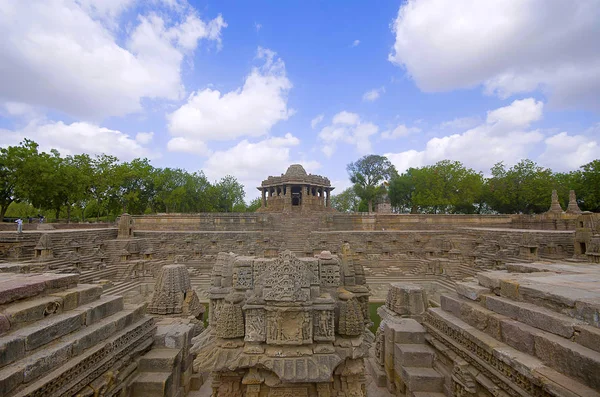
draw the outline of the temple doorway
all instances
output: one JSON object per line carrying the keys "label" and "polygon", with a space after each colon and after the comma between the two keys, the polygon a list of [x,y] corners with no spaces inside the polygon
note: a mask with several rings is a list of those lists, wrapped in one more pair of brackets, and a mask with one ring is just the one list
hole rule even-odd
{"label": "temple doorway", "polygon": [[292,206],[299,206],[301,205],[302,195],[302,190],[301,186],[292,186],[291,190],[292,198]]}

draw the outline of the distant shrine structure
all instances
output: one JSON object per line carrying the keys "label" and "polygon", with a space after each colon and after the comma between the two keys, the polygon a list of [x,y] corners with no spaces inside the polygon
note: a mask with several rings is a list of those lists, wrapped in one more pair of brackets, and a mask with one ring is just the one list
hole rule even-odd
{"label": "distant shrine structure", "polygon": [[261,193],[262,200],[259,211],[264,212],[290,212],[327,211],[331,210],[330,194],[333,189],[328,178],[318,175],[307,174],[307,173],[301,164],[293,164],[287,169],[286,173],[279,176],[269,176],[266,180],[262,181],[261,186],[257,188]]}

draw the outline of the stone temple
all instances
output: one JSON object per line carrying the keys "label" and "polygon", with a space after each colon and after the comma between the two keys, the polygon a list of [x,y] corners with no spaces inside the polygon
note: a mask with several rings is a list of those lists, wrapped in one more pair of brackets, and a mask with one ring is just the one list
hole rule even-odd
{"label": "stone temple", "polygon": [[318,175],[308,175],[302,165],[298,164],[294,164],[289,167],[285,173],[278,177],[270,176],[262,182],[260,187],[256,188],[261,192],[262,198],[260,212],[309,212],[331,210],[330,201],[330,193],[335,188],[331,186],[329,179]]}
{"label": "stone temple", "polygon": [[565,211],[554,194],[548,213],[536,215],[400,215],[387,212],[342,214],[330,208],[331,184],[327,178],[307,174],[301,166],[293,165],[282,176],[267,178],[261,185],[262,207],[257,213],[122,215],[116,224],[25,224],[22,236],[14,233],[14,225],[0,224],[0,396],[188,396],[249,397],[304,396],[351,397],[370,396],[434,397],[471,396],[600,396],[600,214],[579,211],[574,192]]}

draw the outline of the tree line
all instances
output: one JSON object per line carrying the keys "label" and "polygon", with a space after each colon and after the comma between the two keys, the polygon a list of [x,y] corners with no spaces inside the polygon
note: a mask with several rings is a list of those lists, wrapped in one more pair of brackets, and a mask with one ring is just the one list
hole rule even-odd
{"label": "tree line", "polygon": [[62,156],[54,149],[48,153],[40,151],[37,143],[26,139],[17,146],[0,148],[0,220],[14,208],[14,216],[28,217],[45,211],[57,219],[63,217],[68,221],[75,216],[78,220],[97,219],[113,219],[123,212],[134,214],[169,212],[194,213],[201,212],[236,212],[253,211],[261,204],[258,198],[248,206],[244,202],[244,187],[234,176],[227,176],[211,184],[202,171],[190,173],[178,168],[156,168],[146,159],[137,158],[129,162],[122,162],[116,157],[104,154],[93,157],[86,154]]}
{"label": "tree line", "polygon": [[557,190],[562,207],[566,209],[569,199],[569,190],[575,190],[580,210],[600,212],[600,160],[595,160],[571,172],[555,173],[550,168],[545,168],[528,159],[523,160],[511,167],[499,162],[491,168],[489,177],[485,177],[482,173],[466,167],[459,161],[442,160],[433,165],[416,168],[410,168],[400,175],[385,156],[368,155],[347,166],[348,173],[353,186],[332,197],[332,205],[341,212],[371,212],[373,203],[388,200],[396,213],[468,214],[498,213],[513,214],[533,214],[545,212],[550,208],[552,190]]}

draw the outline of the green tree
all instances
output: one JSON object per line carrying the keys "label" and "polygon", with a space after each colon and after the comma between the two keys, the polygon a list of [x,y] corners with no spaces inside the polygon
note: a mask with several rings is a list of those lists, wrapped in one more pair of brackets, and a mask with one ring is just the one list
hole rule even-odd
{"label": "green tree", "polygon": [[258,198],[253,199],[247,207],[246,210],[246,212],[254,212],[260,208],[261,206],[262,200],[260,197],[256,197]]}
{"label": "green tree", "polygon": [[579,174],[578,186],[575,186],[574,189],[578,190],[578,196],[580,200],[582,210],[597,212],[600,212],[600,159],[597,159],[580,167],[581,171],[576,172]]}
{"label": "green tree", "polygon": [[0,221],[3,219],[10,204],[15,201],[25,198],[26,184],[26,168],[26,164],[38,155],[38,145],[30,140],[26,139],[18,145],[20,146],[11,146],[4,148],[0,148]]}
{"label": "green tree", "polygon": [[544,212],[548,210],[551,200],[551,192],[555,187],[556,183],[551,169],[541,167],[531,160],[525,159],[507,170],[502,162],[497,164],[492,168],[492,177],[487,181],[488,187],[487,201],[491,209],[500,213],[523,213],[528,214]]}
{"label": "green tree", "polygon": [[227,175],[220,180],[215,186],[218,200],[218,210],[222,212],[232,212],[235,206],[239,206],[240,204],[244,204],[244,197],[245,195],[244,186],[238,182],[236,178],[230,175]]}
{"label": "green tree", "polygon": [[92,175],[90,183],[90,193],[93,200],[95,201],[94,205],[97,221],[101,215],[108,215],[111,199],[111,195],[116,195],[118,182],[116,178],[116,169],[118,165],[118,158],[111,156],[102,154],[97,156],[91,160],[92,171]]}
{"label": "green tree", "polygon": [[340,193],[335,195],[331,195],[331,206],[340,212],[357,212],[359,208],[360,198],[356,194],[353,187],[349,187]]}
{"label": "green tree", "polygon": [[402,212],[406,212],[417,213],[418,206],[413,203],[413,195],[415,191],[415,174],[418,170],[410,167],[407,171],[402,174],[391,179],[388,190],[388,195],[392,206]]}
{"label": "green tree", "polygon": [[373,211],[373,201],[387,192],[383,182],[390,180],[393,177],[397,175],[396,169],[385,156],[375,155],[367,155],[356,161],[347,165],[347,170],[351,181],[354,185],[354,190],[358,197],[367,201],[369,213]]}

